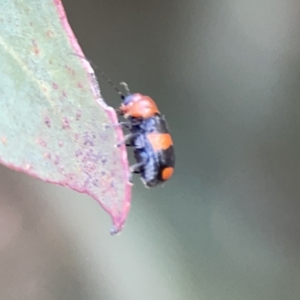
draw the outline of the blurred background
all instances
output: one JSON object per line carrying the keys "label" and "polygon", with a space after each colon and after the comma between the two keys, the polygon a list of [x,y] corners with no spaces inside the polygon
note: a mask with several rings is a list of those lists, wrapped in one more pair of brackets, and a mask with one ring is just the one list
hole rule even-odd
{"label": "blurred background", "polygon": [[[58,186],[50,185],[0,166],[0,281],[1,299],[78,300],[172,300],[296,300],[300,298],[300,142],[300,65],[299,6],[297,1],[245,0],[216,1],[190,0],[141,1],[133,0],[63,0],[71,25],[86,56],[116,82],[126,81],[133,92],[140,92],[152,96],[166,116],[175,142],[177,162],[175,175],[163,188],[145,189],[139,179],[135,178],[131,212],[122,235],[113,237],[109,236],[110,217],[89,197]],[[100,80],[102,95],[111,106],[118,107],[120,99],[107,83]]]}

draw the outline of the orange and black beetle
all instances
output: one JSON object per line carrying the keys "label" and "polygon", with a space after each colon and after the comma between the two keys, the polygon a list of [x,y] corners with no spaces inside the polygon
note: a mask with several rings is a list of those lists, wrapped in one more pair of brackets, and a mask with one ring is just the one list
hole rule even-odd
{"label": "orange and black beetle", "polygon": [[131,94],[126,84],[122,83],[126,88],[128,95],[124,96],[119,92],[123,101],[119,109],[120,114],[128,120],[127,122],[121,122],[120,125],[129,129],[130,132],[119,145],[126,142],[126,146],[133,147],[136,164],[132,165],[130,169],[131,173],[136,173],[141,175],[142,180],[147,187],[154,187],[163,183],[171,177],[174,171],[175,159],[173,143],[170,133],[169,133],[165,119],[160,113],[154,100],[147,96],[137,93]]}
{"label": "orange and black beetle", "polygon": [[[122,82],[127,92],[125,97],[112,81],[102,72],[100,74],[116,91],[120,96],[123,101],[119,109],[120,114],[129,121],[119,123],[118,125],[128,128],[130,132],[119,145],[126,143],[126,146],[133,147],[136,163],[130,167],[131,174],[134,173],[140,174],[143,181],[146,187],[154,187],[164,183],[173,175],[175,163],[175,157],[173,143],[170,133],[169,133],[165,119],[160,113],[154,100],[148,96],[137,93],[131,94],[127,84]],[[96,89],[98,90],[98,83],[93,72],[92,79],[97,83]],[[77,54],[71,53],[75,55],[92,63],[84,57]]]}

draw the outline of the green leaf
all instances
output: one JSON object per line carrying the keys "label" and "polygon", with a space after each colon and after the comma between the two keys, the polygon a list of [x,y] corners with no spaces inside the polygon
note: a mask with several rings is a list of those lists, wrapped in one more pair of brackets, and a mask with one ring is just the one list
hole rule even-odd
{"label": "green leaf", "polygon": [[130,207],[131,187],[128,181],[128,165],[126,149],[123,145],[120,149],[114,146],[123,136],[121,128],[105,126],[118,123],[115,111],[106,105],[102,99],[92,69],[87,61],[71,54],[75,53],[84,56],[68,23],[60,0],[45,0],[2,0],[0,6],[1,10],[0,25],[0,162],[10,168],[21,171],[45,181],[69,187],[79,192],[86,193],[95,198],[111,216],[113,221],[112,233],[121,231]]}

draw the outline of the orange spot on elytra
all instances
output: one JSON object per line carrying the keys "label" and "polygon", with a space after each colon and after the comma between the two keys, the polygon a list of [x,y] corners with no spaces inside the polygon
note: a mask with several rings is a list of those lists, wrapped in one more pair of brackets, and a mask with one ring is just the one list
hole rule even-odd
{"label": "orange spot on elytra", "polygon": [[2,137],[1,140],[3,144],[6,144],[6,140],[7,142],[6,137]]}
{"label": "orange spot on elytra", "polygon": [[167,167],[163,169],[162,172],[161,176],[163,180],[168,180],[173,174],[174,170],[175,169],[171,167]]}
{"label": "orange spot on elytra", "polygon": [[149,141],[154,151],[159,151],[168,149],[169,147],[173,145],[172,139],[169,133],[149,133],[148,135],[147,133],[147,138]]}
{"label": "orange spot on elytra", "polygon": [[154,116],[154,115],[159,113],[159,111],[156,104],[153,99],[148,96],[143,95],[138,93],[131,95],[132,99],[127,105],[122,104],[119,109],[124,116],[125,118],[129,116],[139,118],[148,118]]}

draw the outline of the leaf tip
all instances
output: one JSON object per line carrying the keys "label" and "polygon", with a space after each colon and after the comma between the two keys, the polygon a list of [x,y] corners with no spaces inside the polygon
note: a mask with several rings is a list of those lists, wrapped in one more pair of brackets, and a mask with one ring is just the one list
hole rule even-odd
{"label": "leaf tip", "polygon": [[110,212],[111,218],[112,216],[113,225],[111,226],[110,233],[112,236],[117,234],[121,232],[125,224],[128,214],[130,210],[131,202],[131,193],[132,185],[129,181],[125,188],[123,203],[122,210],[121,212]]}

